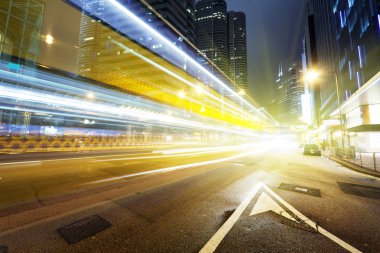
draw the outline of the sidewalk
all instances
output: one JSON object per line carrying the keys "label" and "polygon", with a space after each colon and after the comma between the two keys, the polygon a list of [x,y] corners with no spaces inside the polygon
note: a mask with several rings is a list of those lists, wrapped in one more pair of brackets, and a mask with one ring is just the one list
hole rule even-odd
{"label": "sidewalk", "polygon": [[338,163],[352,170],[354,170],[362,173],[380,178],[380,172],[375,170],[372,168],[361,166],[347,159],[343,159],[335,156],[330,155],[330,151],[328,150],[324,151],[322,151],[322,155],[328,158],[333,161]]}

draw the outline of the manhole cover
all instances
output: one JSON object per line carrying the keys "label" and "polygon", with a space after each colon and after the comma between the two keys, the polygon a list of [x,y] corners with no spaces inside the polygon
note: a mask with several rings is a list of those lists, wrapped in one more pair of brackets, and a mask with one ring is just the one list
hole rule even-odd
{"label": "manhole cover", "polygon": [[354,195],[370,198],[380,199],[380,188],[375,187],[371,186],[361,185],[347,183],[337,182],[341,189],[344,193]]}
{"label": "manhole cover", "polygon": [[57,230],[60,234],[69,244],[73,244],[85,239],[98,233],[112,226],[108,221],[97,215],[95,215],[62,227]]}
{"label": "manhole cover", "polygon": [[281,185],[277,188],[280,189],[295,192],[296,192],[313,196],[320,197],[321,197],[320,190],[318,189],[308,187],[304,186],[289,184],[281,183]]}
{"label": "manhole cover", "polygon": [[8,253],[8,247],[5,245],[0,245],[0,253]]}

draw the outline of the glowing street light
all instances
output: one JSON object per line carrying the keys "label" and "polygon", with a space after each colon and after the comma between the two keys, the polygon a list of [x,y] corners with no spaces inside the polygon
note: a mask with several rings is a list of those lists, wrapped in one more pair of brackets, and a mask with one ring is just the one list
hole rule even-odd
{"label": "glowing street light", "polygon": [[241,89],[239,92],[239,96],[240,95],[242,96],[246,94],[245,90]]}
{"label": "glowing street light", "polygon": [[304,76],[304,80],[308,82],[314,83],[320,76],[322,74],[316,70],[310,70],[306,72]]}
{"label": "glowing street light", "polygon": [[202,107],[200,111],[201,113],[202,111],[202,113],[206,111],[205,107]]}
{"label": "glowing street light", "polygon": [[54,43],[54,39],[52,35],[46,35],[45,38],[45,42],[50,45]]}
{"label": "glowing street light", "polygon": [[[344,126],[342,113],[341,109],[340,92],[339,86],[337,73],[335,72],[331,72],[327,73],[330,74],[334,75],[336,92],[337,101],[339,112],[340,126],[343,130],[344,128]],[[308,70],[304,76],[304,81],[308,82],[313,83],[322,75],[319,71],[315,70]],[[343,133],[341,137],[342,144],[342,148],[344,148],[344,138]]]}

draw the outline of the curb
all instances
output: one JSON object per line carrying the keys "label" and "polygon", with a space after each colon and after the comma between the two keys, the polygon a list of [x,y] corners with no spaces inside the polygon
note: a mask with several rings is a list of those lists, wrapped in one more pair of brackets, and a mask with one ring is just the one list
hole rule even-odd
{"label": "curb", "polygon": [[380,172],[373,171],[369,169],[358,165],[345,160],[344,160],[334,157],[326,155],[322,155],[329,159],[342,165],[343,165],[349,169],[362,173],[368,175],[380,178]]}

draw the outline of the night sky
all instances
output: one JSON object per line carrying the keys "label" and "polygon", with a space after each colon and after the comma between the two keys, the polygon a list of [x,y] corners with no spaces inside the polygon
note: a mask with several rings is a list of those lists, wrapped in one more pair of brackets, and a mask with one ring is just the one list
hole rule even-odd
{"label": "night sky", "polygon": [[[304,31],[304,8],[307,0],[228,0],[228,10],[245,11],[247,18],[249,81],[249,88],[251,96],[262,106],[267,106],[269,102],[273,99],[273,89],[280,61],[284,64],[284,69],[291,65],[296,59],[300,59],[302,47],[302,38]],[[56,40],[55,47],[50,47],[43,44],[40,57],[40,62],[49,66],[58,67],[70,72],[74,71],[76,52],[75,46],[77,46],[80,20],[80,13],[60,0],[48,0],[46,7],[46,15],[42,34],[52,34]]]}
{"label": "night sky", "polygon": [[304,10],[307,0],[227,0],[229,10],[242,11],[246,13],[247,19],[248,53],[249,89],[252,96],[261,106],[265,106],[273,99],[273,88],[278,70],[279,63],[283,61],[284,69],[291,65],[297,59],[301,57],[302,47],[302,39],[304,31]]}

